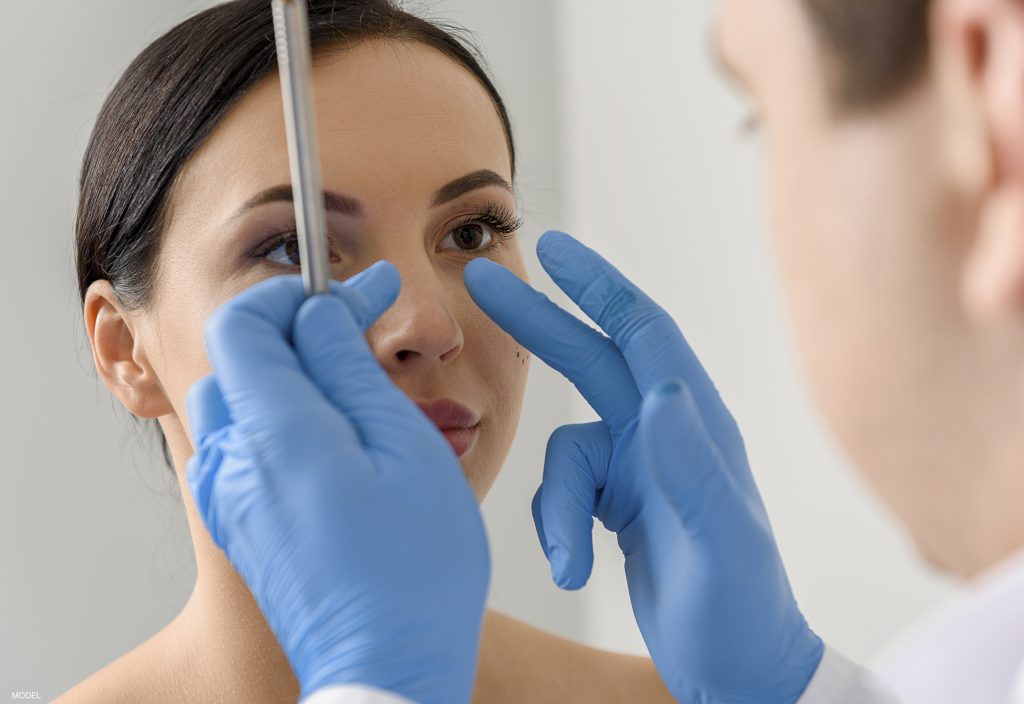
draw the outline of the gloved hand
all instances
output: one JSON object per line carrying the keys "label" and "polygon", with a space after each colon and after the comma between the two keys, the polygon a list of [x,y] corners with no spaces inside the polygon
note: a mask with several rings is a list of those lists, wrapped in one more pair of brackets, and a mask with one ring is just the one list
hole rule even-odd
{"label": "gloved hand", "polygon": [[542,485],[532,503],[540,543],[550,562],[554,581],[565,589],[581,588],[591,573],[593,516],[615,533],[625,558],[625,570],[634,614],[659,673],[679,701],[771,704],[796,701],[809,683],[822,656],[823,644],[809,627],[796,604],[750,469],[739,430],[711,381],[670,316],[600,256],[567,235],[551,231],[542,237],[536,249],[543,267],[561,289],[607,333],[607,337],[566,312],[500,265],[485,259],[474,260],[464,269],[467,287],[479,306],[517,341],[572,381],[603,421],[557,428],[548,442]]}
{"label": "gloved hand", "polygon": [[344,284],[333,282],[330,294],[305,299],[300,276],[275,276],[241,293],[216,310],[206,324],[206,344],[214,372],[192,385],[186,403],[195,452],[186,471],[197,508],[212,536],[247,583],[296,674],[304,697],[327,684],[366,684],[422,702],[468,702],[471,696],[490,569],[489,553],[479,508],[450,445],[422,411],[391,382],[370,351],[363,332],[397,297],[401,279],[393,266],[382,261]]}

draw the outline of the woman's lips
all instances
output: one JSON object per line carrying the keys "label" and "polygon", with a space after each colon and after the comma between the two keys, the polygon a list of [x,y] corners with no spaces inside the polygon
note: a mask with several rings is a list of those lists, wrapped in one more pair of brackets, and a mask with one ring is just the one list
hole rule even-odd
{"label": "woman's lips", "polygon": [[467,429],[442,429],[443,434],[455,452],[459,457],[463,456],[473,445],[479,432],[479,427],[475,426]]}
{"label": "woman's lips", "polygon": [[447,398],[442,398],[428,402],[420,402],[416,404],[441,431],[458,456],[464,455],[474,444],[479,433],[480,415],[457,401]]}

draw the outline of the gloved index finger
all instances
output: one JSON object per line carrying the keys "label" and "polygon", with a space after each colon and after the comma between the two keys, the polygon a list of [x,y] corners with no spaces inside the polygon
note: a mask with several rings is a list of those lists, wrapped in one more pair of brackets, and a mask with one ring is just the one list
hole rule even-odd
{"label": "gloved index finger", "polygon": [[506,268],[488,259],[481,258],[468,263],[464,273],[465,282],[472,297],[488,316],[520,343],[570,380],[605,422],[612,428],[622,427],[636,412],[642,399],[620,352],[611,340],[567,312]]}
{"label": "gloved index finger", "polygon": [[664,310],[599,254],[565,233],[552,231],[544,234],[538,243],[537,250],[541,264],[557,285],[593,320],[608,334],[621,351],[641,394],[645,394],[668,378],[683,378],[700,392],[706,391],[711,381],[676,324]]}

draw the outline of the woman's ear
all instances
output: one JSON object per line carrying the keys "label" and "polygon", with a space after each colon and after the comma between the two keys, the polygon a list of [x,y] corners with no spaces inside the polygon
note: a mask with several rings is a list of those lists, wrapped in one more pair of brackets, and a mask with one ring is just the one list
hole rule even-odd
{"label": "woman's ear", "polygon": [[932,14],[933,53],[947,120],[943,137],[957,189],[978,207],[973,231],[967,244],[968,255],[961,276],[961,298],[968,312],[978,319],[1024,316],[1024,4],[1017,0],[938,0]]}
{"label": "woman's ear", "polygon": [[147,361],[128,315],[119,302],[109,282],[105,280],[99,280],[92,283],[86,293],[84,305],[84,318],[92,349],[95,366],[104,383],[132,414],[141,418],[154,418],[174,412],[153,370]]}

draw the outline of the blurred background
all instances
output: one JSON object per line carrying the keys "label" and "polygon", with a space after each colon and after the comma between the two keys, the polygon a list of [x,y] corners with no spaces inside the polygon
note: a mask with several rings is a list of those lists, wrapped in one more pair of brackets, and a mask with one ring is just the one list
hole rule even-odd
{"label": "blurred background", "polygon": [[[709,55],[712,0],[644,0],[644,12],[620,12],[611,0],[418,0],[409,8],[463,24],[475,33],[510,107],[520,153],[519,199],[526,224],[523,236],[534,281],[561,302],[531,253],[539,233],[552,227],[572,232],[605,254],[671,312],[697,350],[739,422],[798,598],[809,620],[828,642],[854,658],[870,661],[897,632],[954,590],[920,564],[898,527],[875,503],[840,456],[809,402],[790,341],[772,255],[762,224],[756,137],[741,136],[745,108],[716,73]],[[9,5],[0,36],[5,108],[0,116],[4,161],[0,182],[4,218],[3,345],[0,349],[0,460],[4,484],[0,497],[0,690],[35,690],[47,701],[149,637],[169,621],[188,598],[195,572],[180,496],[151,435],[142,433],[96,377],[78,303],[72,249],[77,172],[96,115],[106,94],[134,56],[166,29],[215,2],[174,0],[54,0]],[[516,446],[484,506],[493,552],[492,607],[543,628],[607,649],[645,652],[632,618],[615,539],[596,526],[597,570],[584,591],[564,594],[553,586],[533,529],[529,503],[540,478],[546,437],[559,424],[592,420],[593,413],[562,378],[535,361]]]}

